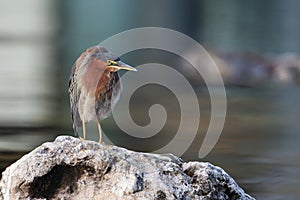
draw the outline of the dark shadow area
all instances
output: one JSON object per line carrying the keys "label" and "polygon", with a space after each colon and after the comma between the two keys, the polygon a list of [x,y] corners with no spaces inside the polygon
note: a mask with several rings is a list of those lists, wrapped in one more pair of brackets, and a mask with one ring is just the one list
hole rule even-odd
{"label": "dark shadow area", "polygon": [[[44,198],[49,199],[54,198],[60,189],[64,189],[69,194],[70,194],[74,193],[77,189],[77,181],[85,172],[87,167],[80,166],[58,165],[57,165],[48,173],[41,177],[35,178],[31,185],[30,186],[29,192],[30,198]],[[93,169],[88,169],[88,171],[92,170]]]}

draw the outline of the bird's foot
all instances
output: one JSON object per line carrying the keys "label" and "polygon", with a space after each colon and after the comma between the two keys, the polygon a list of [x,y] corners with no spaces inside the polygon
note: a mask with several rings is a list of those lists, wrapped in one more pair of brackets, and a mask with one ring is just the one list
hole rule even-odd
{"label": "bird's foot", "polygon": [[113,146],[114,145],[105,145],[107,149],[111,149]]}
{"label": "bird's foot", "polygon": [[107,146],[104,141],[100,140],[99,139],[98,143],[103,145]]}
{"label": "bird's foot", "polygon": [[99,140],[98,142],[99,144],[103,144],[104,146],[105,143],[103,141]]}
{"label": "bird's foot", "polygon": [[108,148],[112,148],[114,146],[112,145],[105,144],[105,142],[104,141],[100,141],[99,139],[98,143],[102,145],[107,147]]}
{"label": "bird's foot", "polygon": [[82,141],[87,140],[84,138],[80,137],[78,138]]}

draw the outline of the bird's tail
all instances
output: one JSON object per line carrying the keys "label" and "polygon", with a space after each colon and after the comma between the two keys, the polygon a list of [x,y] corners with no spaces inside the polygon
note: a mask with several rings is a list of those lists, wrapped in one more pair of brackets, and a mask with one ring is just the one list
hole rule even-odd
{"label": "bird's tail", "polygon": [[73,128],[75,137],[79,137],[77,126],[74,124],[73,123]]}

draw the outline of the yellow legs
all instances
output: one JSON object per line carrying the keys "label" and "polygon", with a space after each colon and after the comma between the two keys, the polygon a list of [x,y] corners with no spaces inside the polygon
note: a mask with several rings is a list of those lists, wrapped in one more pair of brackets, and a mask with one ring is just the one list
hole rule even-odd
{"label": "yellow legs", "polygon": [[81,140],[85,140],[86,138],[86,128],[85,123],[83,120],[82,122],[83,136],[83,138],[80,137]]}
{"label": "yellow legs", "polygon": [[[98,126],[99,136],[99,143],[102,143],[102,132],[100,122],[100,120],[97,121]],[[85,122],[82,121],[82,126],[83,134],[83,138],[80,137],[81,140],[85,140],[86,138],[86,126]]]}
{"label": "yellow legs", "polygon": [[100,120],[97,121],[98,126],[99,136],[99,143],[102,143],[102,132],[100,122]]}

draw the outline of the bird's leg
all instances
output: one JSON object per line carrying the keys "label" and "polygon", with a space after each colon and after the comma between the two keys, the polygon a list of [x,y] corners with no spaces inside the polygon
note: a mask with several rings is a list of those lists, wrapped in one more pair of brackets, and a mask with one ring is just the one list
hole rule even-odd
{"label": "bird's leg", "polygon": [[102,132],[100,122],[100,120],[97,121],[98,126],[99,136],[99,143],[102,143]]}
{"label": "bird's leg", "polygon": [[82,122],[83,136],[83,138],[81,139],[85,140],[86,138],[86,128],[85,123],[83,120]]}

